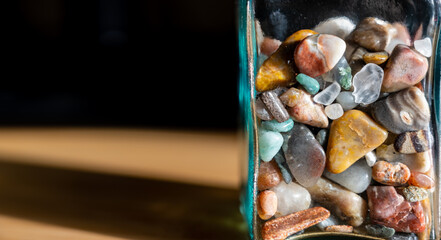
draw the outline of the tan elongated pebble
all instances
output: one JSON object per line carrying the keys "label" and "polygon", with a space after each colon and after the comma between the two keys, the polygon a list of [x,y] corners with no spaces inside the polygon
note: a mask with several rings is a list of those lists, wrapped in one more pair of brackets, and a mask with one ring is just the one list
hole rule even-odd
{"label": "tan elongated pebble", "polygon": [[420,131],[415,131],[407,132],[400,134],[396,139],[394,145],[395,150],[398,152],[407,154],[424,152],[430,149],[431,145],[432,142],[430,133],[424,130],[418,130]]}
{"label": "tan elongated pebble", "polygon": [[290,235],[314,225],[326,219],[330,216],[330,212],[326,209],[322,207],[314,207],[278,218],[265,222],[262,228],[262,238],[265,240],[282,240]]}
{"label": "tan elongated pebble", "polygon": [[367,215],[367,204],[365,200],[357,194],[346,189],[337,184],[330,181],[324,178],[319,178],[316,185],[307,188],[307,189],[311,195],[311,198],[333,212],[336,216],[342,220],[355,227],[360,226],[363,222]]}
{"label": "tan elongated pebble", "polygon": [[405,165],[401,163],[391,163],[384,161],[379,161],[374,164],[372,170],[372,176],[374,180],[385,185],[398,186],[404,185],[410,178],[410,172],[409,168]]}
{"label": "tan elongated pebble", "polygon": [[261,219],[266,220],[270,218],[276,213],[277,209],[277,194],[270,190],[266,190],[258,194],[257,199],[258,202],[257,207],[258,214]]}
{"label": "tan elongated pebble", "polygon": [[431,166],[430,151],[420,153],[410,154],[403,154],[395,151],[393,144],[388,145],[384,144],[376,148],[376,155],[379,160],[385,160],[391,162],[400,162],[406,165],[411,171],[424,172],[428,171]]}
{"label": "tan elongated pebble", "polygon": [[348,225],[331,225],[333,226],[329,226],[324,229],[327,232],[342,232],[349,233],[353,232],[353,227]]}

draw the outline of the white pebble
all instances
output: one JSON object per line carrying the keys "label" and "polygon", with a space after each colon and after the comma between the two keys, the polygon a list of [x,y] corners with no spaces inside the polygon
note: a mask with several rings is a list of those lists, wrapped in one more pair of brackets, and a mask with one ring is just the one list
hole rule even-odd
{"label": "white pebble", "polygon": [[340,118],[343,114],[344,112],[342,107],[339,103],[335,103],[325,107],[325,112],[328,117],[333,120]]}
{"label": "white pebble", "polygon": [[366,162],[369,167],[373,167],[373,166],[376,162],[377,158],[374,152],[372,151],[370,152],[368,152],[365,156]]}
{"label": "white pebble", "polygon": [[414,46],[417,51],[426,57],[431,57],[432,53],[432,44],[430,38],[425,38],[421,40],[418,40],[414,41]]}
{"label": "white pebble", "polygon": [[331,18],[319,23],[313,30],[319,33],[324,34],[329,34],[334,35],[343,39],[344,39],[354,30],[355,26],[349,18],[345,17],[338,17],[334,18]]}
{"label": "white pebble", "polygon": [[345,112],[354,108],[358,105],[355,101],[354,97],[350,91],[344,91],[340,92],[336,99],[337,102],[341,105],[344,110]]}

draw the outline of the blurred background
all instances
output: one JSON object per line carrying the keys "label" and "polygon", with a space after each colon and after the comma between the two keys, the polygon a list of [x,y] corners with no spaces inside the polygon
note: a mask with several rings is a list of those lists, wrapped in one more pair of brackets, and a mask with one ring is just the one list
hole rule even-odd
{"label": "blurred background", "polygon": [[238,68],[238,53],[235,10],[236,0],[181,0],[159,1],[137,0],[16,0],[2,2],[2,83],[0,89],[0,227],[0,239],[246,239],[245,227],[239,212],[239,163],[237,82]]}

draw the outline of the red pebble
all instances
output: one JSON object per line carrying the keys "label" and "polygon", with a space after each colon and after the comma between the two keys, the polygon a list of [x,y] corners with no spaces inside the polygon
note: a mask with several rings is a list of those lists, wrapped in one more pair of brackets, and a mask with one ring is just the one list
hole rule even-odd
{"label": "red pebble", "polygon": [[426,226],[424,212],[420,202],[409,202],[404,199],[404,197],[398,194],[394,187],[390,186],[372,186],[367,189],[368,201],[370,212],[371,222],[393,228],[397,231],[411,233],[419,233],[425,230]]}

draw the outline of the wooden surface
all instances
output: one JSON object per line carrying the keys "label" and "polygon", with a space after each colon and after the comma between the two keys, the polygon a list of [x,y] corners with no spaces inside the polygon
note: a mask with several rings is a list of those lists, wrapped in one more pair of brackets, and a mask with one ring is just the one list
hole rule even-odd
{"label": "wooden surface", "polygon": [[236,133],[178,132],[154,130],[119,129],[79,129],[5,128],[0,130],[0,239],[141,239],[246,239],[245,225],[239,212],[239,153]]}

